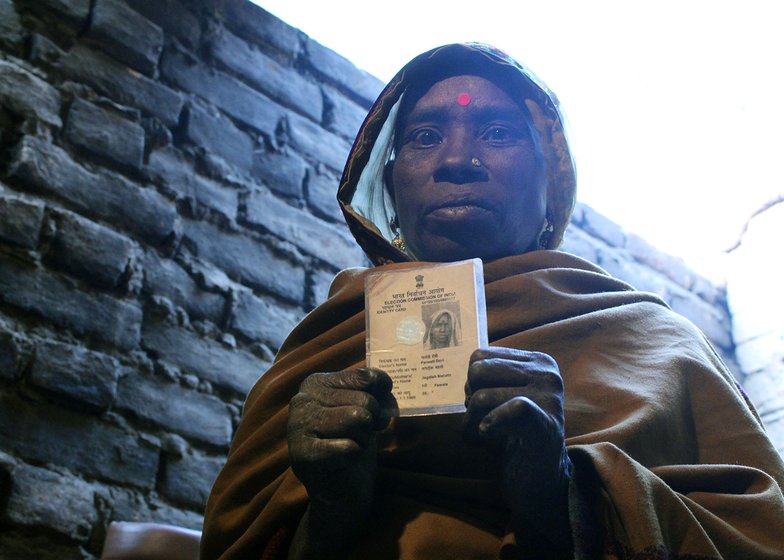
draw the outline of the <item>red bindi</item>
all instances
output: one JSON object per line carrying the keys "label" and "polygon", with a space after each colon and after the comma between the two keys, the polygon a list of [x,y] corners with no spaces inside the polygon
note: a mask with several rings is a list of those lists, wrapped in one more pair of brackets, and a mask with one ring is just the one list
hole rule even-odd
{"label": "red bindi", "polygon": [[466,106],[470,103],[471,99],[471,95],[469,93],[463,92],[458,95],[457,100],[458,104],[461,106]]}

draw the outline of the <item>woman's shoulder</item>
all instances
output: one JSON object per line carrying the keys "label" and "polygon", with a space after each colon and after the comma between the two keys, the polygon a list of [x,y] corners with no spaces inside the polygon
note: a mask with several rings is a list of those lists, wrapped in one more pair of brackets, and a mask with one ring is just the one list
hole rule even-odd
{"label": "woman's shoulder", "polygon": [[364,267],[355,267],[351,268],[348,268],[341,271],[336,275],[331,284],[328,293],[329,298],[333,296],[342,289],[364,275],[369,269]]}

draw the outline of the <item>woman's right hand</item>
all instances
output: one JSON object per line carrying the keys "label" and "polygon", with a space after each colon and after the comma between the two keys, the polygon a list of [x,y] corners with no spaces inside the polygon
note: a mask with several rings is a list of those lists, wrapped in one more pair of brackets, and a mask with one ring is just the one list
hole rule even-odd
{"label": "woman's right hand", "polygon": [[[350,541],[366,518],[372,504],[376,469],[376,432],[386,427],[390,418],[382,414],[382,406],[391,400],[392,379],[384,371],[370,368],[359,368],[330,373],[316,373],[307,377],[300,387],[300,392],[291,399],[288,422],[288,441],[290,464],[295,474],[306,488],[310,503],[304,522],[308,527],[301,526],[297,536],[308,535],[304,550],[331,548],[345,540]],[[322,535],[327,542],[312,542],[317,535]]]}

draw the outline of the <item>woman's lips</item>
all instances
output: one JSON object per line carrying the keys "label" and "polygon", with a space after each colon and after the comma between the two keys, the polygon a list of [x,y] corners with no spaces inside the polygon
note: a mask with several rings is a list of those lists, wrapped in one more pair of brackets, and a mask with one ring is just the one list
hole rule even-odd
{"label": "woman's lips", "polygon": [[492,210],[487,203],[476,199],[467,197],[449,201],[444,201],[427,209],[426,214],[427,217],[439,220],[449,220],[478,219],[485,218],[492,214]]}
{"label": "woman's lips", "polygon": [[450,220],[473,219],[481,218],[491,214],[491,211],[481,206],[474,204],[461,204],[454,206],[446,206],[435,208],[428,213],[428,217],[443,220]]}

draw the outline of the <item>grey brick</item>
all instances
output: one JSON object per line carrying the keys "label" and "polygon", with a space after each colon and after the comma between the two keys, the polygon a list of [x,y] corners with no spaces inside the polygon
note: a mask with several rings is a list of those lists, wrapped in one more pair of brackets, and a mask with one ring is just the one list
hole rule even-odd
{"label": "grey brick", "polygon": [[292,108],[317,122],[322,122],[323,102],[321,92],[319,87],[299,74],[295,69],[281,65],[244,41],[227,31],[214,35],[210,44],[211,53],[220,63],[235,74],[281,104]]}
{"label": "grey brick", "polygon": [[11,259],[0,259],[0,300],[27,312],[31,312],[48,319],[59,325],[70,329],[80,335],[88,334],[124,350],[129,350],[137,346],[140,336],[142,312],[136,305],[101,294],[90,294],[80,291],[70,284],[38,268],[31,268]]}
{"label": "grey brick", "polygon": [[27,118],[39,120],[59,128],[62,124],[59,114],[61,103],[61,97],[58,91],[43,80],[28,70],[21,61],[15,62],[9,59],[0,59],[0,106],[7,108],[11,111]]}
{"label": "grey brick", "polygon": [[318,173],[312,170],[308,173],[307,182],[307,200],[309,208],[319,217],[342,224],[345,223],[344,218],[337,201],[337,190],[339,179],[333,175]]}
{"label": "grey brick", "polygon": [[666,301],[671,293],[672,283],[660,274],[627,258],[621,252],[605,247],[600,247],[597,251],[597,263],[615,278],[625,281],[638,290],[657,294]]}
{"label": "grey brick", "polygon": [[325,113],[324,125],[328,130],[341,136],[352,142],[354,139],[367,113],[367,109],[350,100],[338,92],[330,88],[324,88],[326,99],[326,103],[327,109]]}
{"label": "grey brick", "polygon": [[53,534],[43,534],[38,531],[34,534],[23,528],[4,528],[0,540],[0,558],[18,560],[84,560],[84,549],[79,543]]}
{"label": "grey brick", "polygon": [[230,277],[251,287],[270,291],[296,303],[302,302],[304,296],[305,276],[304,268],[278,255],[263,243],[247,236],[225,233],[210,224],[190,221],[185,221],[184,226],[184,235],[194,246],[198,256],[218,266]]}
{"label": "grey brick", "polygon": [[253,189],[246,202],[247,210],[246,220],[251,224],[261,226],[278,236],[291,242],[310,254],[321,259],[337,268],[346,268],[363,264],[363,253],[354,240],[345,232],[345,228],[339,229],[335,226],[319,220],[308,213],[293,207],[280,200],[267,190]]}
{"label": "grey brick", "polygon": [[51,392],[77,401],[97,410],[107,410],[112,403],[116,394],[119,374],[119,363],[112,357],[80,347],[53,341],[47,341],[37,345],[34,360],[29,376],[30,383]]}
{"label": "grey brick", "polygon": [[37,247],[44,213],[44,206],[34,201],[30,201],[0,193],[0,239],[17,245],[27,249],[33,249]]}
{"label": "grey brick", "polygon": [[142,263],[144,270],[144,290],[153,295],[162,295],[186,310],[192,319],[206,319],[216,324],[220,324],[224,313],[225,299],[223,295],[205,291],[198,286],[185,270],[173,261],[162,259],[152,252],[148,252],[142,258]]}
{"label": "grey brick", "polygon": [[346,90],[355,94],[359,102],[369,108],[380,93],[384,85],[379,79],[364,71],[359,69],[347,59],[309,38],[306,43],[306,54],[309,64],[318,75],[328,81],[333,81]]}
{"label": "grey brick", "polygon": [[96,0],[92,12],[89,29],[85,37],[95,43],[103,50],[119,61],[147,75],[153,74],[163,46],[163,33],[160,27],[149,21],[122,0]]}
{"label": "grey brick", "polygon": [[281,194],[292,197],[301,198],[303,193],[303,183],[306,175],[307,165],[300,157],[293,153],[285,153],[261,151],[257,151],[254,155],[252,174],[273,190]]}
{"label": "grey brick", "polygon": [[597,251],[601,249],[602,244],[575,225],[570,225],[566,230],[560,250],[568,252],[594,263],[598,263]]}
{"label": "grey brick", "polygon": [[187,7],[191,2],[184,3],[177,0],[133,0],[132,7],[162,28],[165,34],[176,38],[191,49],[196,49],[200,43],[201,29],[199,20]]}
{"label": "grey brick", "polygon": [[173,507],[161,501],[156,500],[154,496],[151,500],[150,516],[149,521],[160,523],[164,523],[200,531],[203,527],[204,521],[203,515],[194,512]]}
{"label": "grey brick", "polygon": [[235,220],[239,203],[238,198],[238,192],[234,189],[222,185],[198,174],[190,163],[186,161],[180,152],[172,147],[166,147],[155,151],[150,154],[147,170],[162,180],[165,187],[175,193],[178,198],[212,209],[227,217],[231,220]]}
{"label": "grey brick", "polygon": [[192,102],[189,106],[183,132],[186,138],[198,146],[203,147],[219,156],[245,173],[251,172],[254,142],[248,135],[236,128],[232,122],[218,111],[204,107],[197,103]]}
{"label": "grey brick", "polygon": [[28,0],[23,3],[26,10],[29,10],[38,16],[44,18],[51,17],[59,20],[64,19],[73,25],[75,29],[80,28],[85,22],[89,14],[90,8],[90,0]]}
{"label": "grey brick", "polygon": [[224,403],[213,396],[189,390],[179,385],[145,377],[134,373],[123,378],[119,385],[116,404],[117,408],[154,423],[163,428],[209,444],[221,447],[228,447],[232,434],[231,417]]}
{"label": "grey brick", "polygon": [[232,117],[271,136],[274,132],[284,113],[284,109],[262,94],[252,89],[235,78],[196,63],[182,52],[167,47],[161,60],[161,75],[179,87],[208,100]]}
{"label": "grey brick", "polygon": [[711,305],[727,305],[727,295],[725,286],[718,286],[714,284],[709,280],[697,274],[695,274],[691,288],[691,291]]}
{"label": "grey brick", "polygon": [[217,341],[205,338],[183,328],[147,321],[143,328],[143,346],[156,354],[159,358],[179,367],[182,371],[193,373],[215,385],[229,389],[244,395],[267,368],[269,364],[242,350],[236,349],[228,349]]}
{"label": "grey brick", "polygon": [[46,404],[34,404],[0,393],[0,447],[31,461],[49,463],[66,467],[95,478],[148,489],[154,486],[158,467],[159,451],[140,444],[136,437],[116,427],[96,420],[95,416],[87,416]]}
{"label": "grey brick", "polygon": [[4,329],[0,329],[0,379],[13,380],[20,378],[25,361],[25,356],[18,336],[11,332]]}
{"label": "grey brick", "polygon": [[29,527],[44,526],[75,540],[86,541],[90,534],[92,526],[97,520],[97,513],[94,503],[94,491],[91,485],[76,477],[56,473],[46,469],[20,463],[15,466],[12,475],[12,487],[6,510],[6,516],[11,523]]}
{"label": "grey brick", "polygon": [[224,15],[223,21],[238,35],[272,46],[291,59],[296,59],[301,51],[302,40],[306,37],[302,32],[290,26],[257,5],[250,2],[232,0],[227,2],[222,2],[220,8]]}
{"label": "grey brick", "polygon": [[159,244],[167,240],[175,229],[176,213],[174,205],[152,189],[139,187],[119,175],[103,171],[91,172],[72,161],[65,151],[36,137],[25,136],[14,149],[9,175],[28,186],[64,199],[82,213],[88,216],[123,225],[150,241]]}
{"label": "grey brick", "polygon": [[130,71],[125,67],[99,52],[82,45],[77,45],[58,61],[57,67],[72,78],[84,82],[119,103],[139,108],[147,114],[155,116],[168,126],[175,125],[178,121],[183,102],[182,96],[171,89],[138,73]]}
{"label": "grey brick", "polygon": [[351,147],[346,141],[331,133],[305,118],[293,113],[289,112],[287,116],[289,139],[293,147],[315,164],[322,163],[337,171],[342,171]]}
{"label": "grey brick", "polygon": [[618,225],[599,213],[589,206],[583,204],[583,221],[580,225],[582,229],[590,235],[597,237],[613,247],[622,248],[626,245],[626,236],[623,230]]}
{"label": "grey brick", "polygon": [[631,256],[640,262],[665,275],[680,286],[688,290],[694,285],[696,274],[691,270],[688,267],[682,259],[663,253],[639,236],[634,234],[630,234],[627,239],[627,248]]}
{"label": "grey brick", "polygon": [[96,492],[107,504],[111,511],[108,515],[108,521],[138,522],[149,522],[151,518],[151,513],[149,505],[143,494],[134,489],[129,489],[123,487],[96,485]]}
{"label": "grey brick", "polygon": [[24,37],[23,29],[18,15],[13,4],[12,0],[0,0],[0,42],[15,45],[21,43]]}
{"label": "grey brick", "polygon": [[29,59],[32,63],[45,66],[49,65],[53,65],[63,56],[64,52],[58,45],[43,35],[36,33],[31,33]]}
{"label": "grey brick", "polygon": [[297,324],[304,314],[302,310],[281,305],[271,298],[265,297],[258,297],[247,291],[242,291],[237,295],[237,299],[230,318],[230,328],[236,331],[249,340],[266,342],[277,348],[282,344],[288,334]]}
{"label": "grey brick", "polygon": [[310,308],[314,308],[328,299],[329,289],[335,277],[334,272],[317,269],[310,270],[309,293],[308,302]]}
{"label": "grey brick", "polygon": [[625,266],[627,262],[621,254],[613,248],[605,246],[600,246],[597,250],[597,259],[595,263],[612,276],[620,279],[625,272]]}
{"label": "grey brick", "polygon": [[135,247],[131,240],[108,228],[69,212],[56,212],[54,216],[57,227],[47,258],[55,265],[98,286],[111,288],[117,286],[131,261]]}
{"label": "grey brick", "polygon": [[731,329],[731,319],[726,309],[710,305],[692,293],[679,288],[674,288],[670,302],[672,309],[692,321],[707,337],[712,343],[724,349],[733,349],[733,341],[730,333]]}
{"label": "grey brick", "polygon": [[77,146],[92,153],[133,169],[141,168],[144,151],[145,131],[141,125],[76,97],[70,108],[65,127],[65,136],[68,141]]}
{"label": "grey brick", "polygon": [[198,530],[203,528],[203,517],[196,513],[173,507],[157,498],[155,494],[148,497],[139,494],[139,492],[117,487],[97,487],[97,491],[110,504],[111,512],[108,517],[110,521],[124,521],[157,522]]}
{"label": "grey brick", "polygon": [[188,454],[180,458],[168,457],[164,464],[162,486],[164,495],[176,503],[180,503],[198,510],[202,511],[206,505],[206,501],[216,477],[225,462],[225,457],[212,457],[195,454]]}

